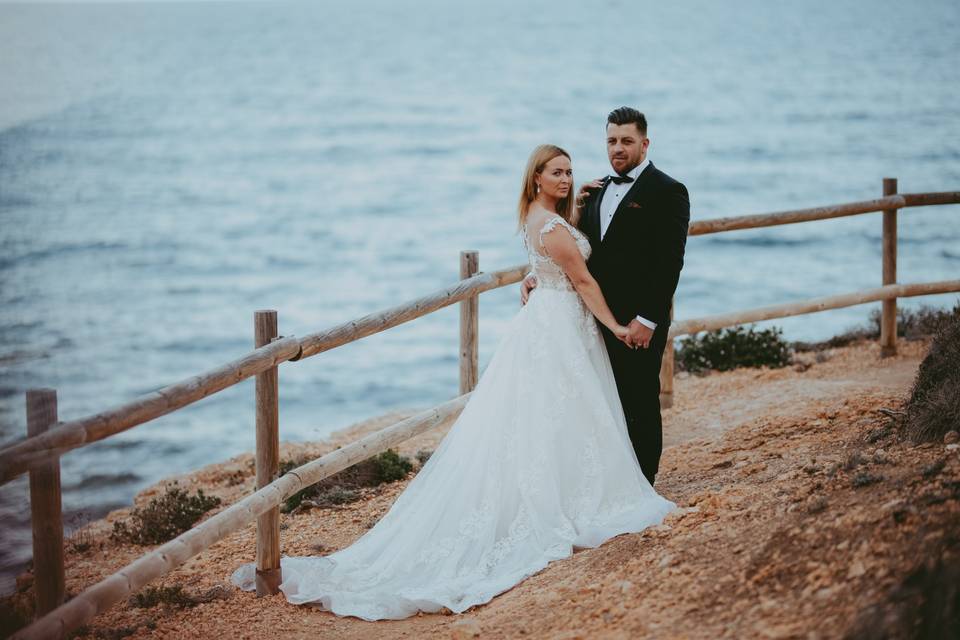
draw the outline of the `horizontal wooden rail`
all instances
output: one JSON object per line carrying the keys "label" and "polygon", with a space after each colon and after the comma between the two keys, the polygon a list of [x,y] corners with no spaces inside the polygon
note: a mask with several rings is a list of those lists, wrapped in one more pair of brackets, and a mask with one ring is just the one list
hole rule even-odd
{"label": "horizontal wooden rail", "polygon": [[908,207],[960,203],[960,191],[913,194],[900,194],[871,200],[819,207],[763,214],[710,219],[692,222],[689,227],[689,235],[701,235],[736,230],[774,226],[834,218]]}
{"label": "horizontal wooden rail", "polygon": [[51,452],[60,455],[68,451],[103,439],[188,405],[278,365],[296,355],[300,348],[299,341],[293,337],[283,338],[214,369],[168,386],[106,411],[80,419],[60,423],[45,433],[15,443],[0,451],[0,484],[5,483],[28,470],[32,463],[42,462]]}
{"label": "horizontal wooden rail", "polygon": [[909,194],[899,194],[904,198],[906,207],[937,205],[953,204],[960,203],[960,191],[949,191],[945,192],[936,192]]}
{"label": "horizontal wooden rail", "polygon": [[[524,264],[489,273],[482,273],[442,290],[396,307],[369,315],[299,339],[287,337],[208,372],[182,381],[99,414],[59,424],[43,435],[26,439],[6,446],[0,452],[0,484],[8,482],[34,465],[71,450],[113,435],[181,408],[286,361],[309,357],[399,325],[490,290],[518,282],[527,274],[529,267]],[[740,229],[755,228],[846,216],[905,207],[960,203],[960,191],[949,191],[898,195],[866,201],[774,213],[696,221],[690,224],[689,235],[700,235]]]}
{"label": "horizontal wooden rail", "polygon": [[525,264],[498,271],[479,274],[461,281],[454,285],[407,303],[353,320],[323,331],[306,335],[300,339],[301,355],[296,359],[309,357],[396,326],[475,296],[480,293],[521,281],[529,270],[529,266]]}
{"label": "horizontal wooden rail", "polygon": [[452,421],[460,414],[470,395],[466,394],[431,409],[418,414],[385,428],[301,466],[293,470],[169,542],[158,547],[117,572],[95,584],[16,634],[13,638],[32,639],[63,638],[113,605],[128,598],[150,582],[172,571],[190,558],[274,508],[299,491],[367,458],[380,453],[430,429]]}
{"label": "horizontal wooden rail", "polygon": [[902,284],[890,285],[874,289],[758,308],[750,310],[708,316],[679,322],[671,326],[668,336],[672,338],[683,335],[693,334],[703,331],[710,331],[741,324],[749,323],[798,315],[851,306],[893,298],[960,292],[960,280],[951,280],[920,284]]}

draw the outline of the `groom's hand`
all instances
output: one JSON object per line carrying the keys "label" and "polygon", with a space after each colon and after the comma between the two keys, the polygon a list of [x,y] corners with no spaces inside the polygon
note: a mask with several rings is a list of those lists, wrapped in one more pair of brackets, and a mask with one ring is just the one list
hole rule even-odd
{"label": "groom's hand", "polygon": [[521,304],[522,306],[526,304],[528,300],[530,292],[537,286],[537,282],[536,277],[532,275],[528,275],[521,283]]}
{"label": "groom's hand", "polygon": [[634,318],[628,325],[629,333],[625,342],[634,349],[639,348],[648,348],[653,335],[654,331]]}

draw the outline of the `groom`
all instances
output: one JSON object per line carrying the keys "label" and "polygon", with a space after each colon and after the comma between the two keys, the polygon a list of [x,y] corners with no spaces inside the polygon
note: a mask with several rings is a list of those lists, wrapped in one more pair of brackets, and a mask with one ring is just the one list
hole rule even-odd
{"label": "groom", "polygon": [[[620,107],[609,114],[606,127],[608,157],[615,174],[583,185],[578,195],[579,227],[589,238],[593,250],[588,265],[616,319],[631,330],[626,342],[619,340],[606,327],[600,326],[611,362],[631,441],[643,473],[652,486],[658,470],[662,449],[662,424],[659,400],[660,387],[659,374],[671,318],[671,305],[683,262],[689,219],[689,199],[686,187],[655,167],[648,159],[647,121],[643,113],[628,107]],[[521,297],[524,303],[535,284],[535,278],[529,277],[522,282]]]}

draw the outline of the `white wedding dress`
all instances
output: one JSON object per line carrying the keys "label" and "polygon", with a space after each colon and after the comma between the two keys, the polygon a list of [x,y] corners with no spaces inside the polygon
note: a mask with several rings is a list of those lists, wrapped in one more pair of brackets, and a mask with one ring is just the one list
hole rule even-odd
{"label": "white wedding dress", "polygon": [[[386,514],[374,527],[347,548],[324,557],[283,557],[281,590],[292,604],[312,603],[337,614],[370,620],[407,618],[418,611],[435,612],[445,607],[457,613],[486,602],[556,560],[570,556],[574,547],[594,547],[619,534],[639,531],[661,521],[676,505],[657,494],[643,475],[630,442],[608,356],[595,321],[558,265],[535,248],[525,233],[530,263],[539,283],[527,303],[513,319],[464,410],[432,456]],[[566,227],[586,259],[590,251],[589,241],[559,216],[550,218],[536,236],[542,251],[541,235]],[[254,589],[254,564],[247,564],[233,573],[232,582],[247,590]]]}

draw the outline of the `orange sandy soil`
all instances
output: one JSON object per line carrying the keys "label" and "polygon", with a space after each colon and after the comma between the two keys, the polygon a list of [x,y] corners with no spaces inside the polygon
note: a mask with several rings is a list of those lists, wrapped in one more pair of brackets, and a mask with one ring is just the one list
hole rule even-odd
{"label": "orange sandy soil", "polygon": [[[899,356],[881,360],[875,343],[800,355],[801,364],[778,370],[741,370],[704,376],[678,376],[675,407],[664,411],[666,445],[656,489],[682,507],[660,525],[637,534],[624,535],[551,565],[493,601],[460,615],[426,614],[405,620],[369,623],[287,603],[281,595],[259,599],[229,586],[228,577],[239,564],[254,560],[254,525],[249,525],[194,558],[156,584],[177,585],[208,601],[185,609],[163,604],[146,610],[119,603],[84,628],[78,637],[199,638],[468,638],[829,638],[842,637],[869,607],[882,604],[913,569],[936,556],[949,559],[951,534],[960,525],[960,458],[956,445],[901,443],[892,422],[879,408],[901,408],[928,342],[901,342]],[[281,517],[283,555],[315,555],[339,549],[356,539],[384,513],[406,483],[400,482],[365,490],[363,500],[334,509],[317,509]],[[127,515],[122,509],[91,525],[71,539],[93,543],[80,553],[68,542],[67,589],[74,594],[135,559],[148,549],[109,541],[112,522]],[[221,497],[226,505],[252,490],[252,457],[247,454],[179,478],[180,485]],[[398,413],[357,425],[321,443],[283,444],[283,459],[321,454],[395,420]],[[434,430],[400,447],[403,454],[434,448],[444,429]],[[28,575],[13,598],[25,604],[33,596]],[[137,496],[140,505],[162,489],[162,483]],[[864,473],[878,479],[862,487],[853,480]],[[928,466],[944,461],[942,470],[931,472]]]}

